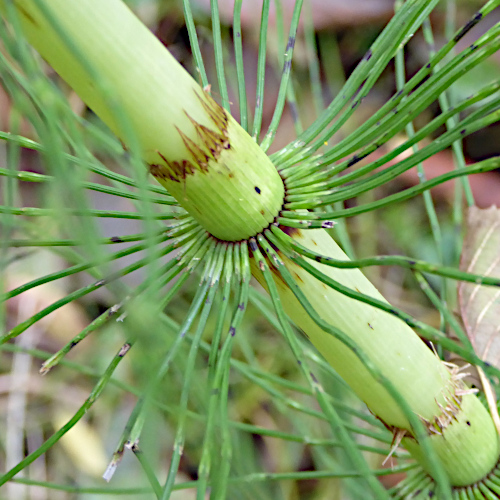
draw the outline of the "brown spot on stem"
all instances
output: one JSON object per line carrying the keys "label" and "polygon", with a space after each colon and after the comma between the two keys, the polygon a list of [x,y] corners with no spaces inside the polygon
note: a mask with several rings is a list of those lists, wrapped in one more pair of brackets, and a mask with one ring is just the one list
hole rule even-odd
{"label": "brown spot on stem", "polygon": [[468,389],[464,384],[463,379],[467,374],[462,372],[467,366],[461,368],[451,363],[443,363],[451,374],[450,383],[451,387],[443,391],[444,405],[436,400],[436,403],[440,411],[439,415],[434,415],[432,420],[428,420],[421,416],[420,419],[425,426],[429,435],[437,434],[443,436],[445,431],[454,421],[458,421],[458,414],[460,413],[462,404],[462,395],[469,394],[475,392],[474,389]]}
{"label": "brown spot on stem", "polygon": [[278,225],[279,229],[289,236],[293,237],[296,236],[300,236],[301,234],[301,230],[298,228],[286,227],[288,226]]}
{"label": "brown spot on stem", "polygon": [[[462,408],[462,395],[477,392],[472,389],[467,389],[463,381],[465,374],[461,373],[463,369],[451,363],[444,363],[451,375],[448,388],[442,390],[442,396],[444,400],[444,405],[435,399],[439,412],[436,416],[434,414],[430,420],[422,416],[417,414],[420,420],[425,427],[428,435],[431,436],[435,435],[444,436],[445,430],[455,422],[458,422],[458,415]],[[407,430],[398,428],[385,422],[379,416],[375,415],[378,420],[382,422],[384,426],[396,436],[404,431],[404,438],[416,441],[415,437]],[[467,426],[471,426],[470,421],[466,421]]]}
{"label": "brown spot on stem", "polygon": [[204,172],[208,172],[208,164],[210,157],[205,151],[192,140],[177,127],[175,127],[182,139],[186,148],[191,154],[194,159],[194,163],[198,165],[200,171]]}
{"label": "brown spot on stem", "polygon": [[303,283],[305,282],[303,280],[298,273],[294,272],[295,278],[299,281]]}
{"label": "brown spot on stem", "polygon": [[[284,288],[288,288],[288,285],[284,279],[281,274],[273,265],[269,265],[269,269],[277,281],[277,284],[281,284]],[[269,263],[269,259],[265,259],[268,260]]]}
{"label": "brown spot on stem", "polygon": [[38,28],[40,28],[39,24],[38,23],[29,12],[27,12],[18,2],[17,8],[20,14],[24,17],[26,21],[30,23],[34,26]]}
{"label": "brown spot on stem", "polygon": [[[194,173],[195,169],[194,165],[190,162],[186,160],[183,160],[179,162],[176,161],[172,162],[168,162],[168,166],[161,164],[153,164],[149,166],[150,172],[156,179],[171,180],[179,183],[181,179],[185,179],[187,175]],[[166,160],[161,153],[158,153],[162,159]]]}
{"label": "brown spot on stem", "polygon": [[228,116],[224,109],[217,104],[211,97],[206,94],[202,97],[196,94],[208,116],[215,126],[215,130],[199,123],[186,113],[194,128],[199,141],[194,141],[191,134],[187,135],[177,127],[175,127],[191,157],[190,159],[173,160],[167,159],[161,152],[156,151],[165,164],[150,164],[150,172],[155,178],[180,182],[196,172],[205,173],[209,171],[209,162],[218,160],[223,150],[230,148],[228,137]]}

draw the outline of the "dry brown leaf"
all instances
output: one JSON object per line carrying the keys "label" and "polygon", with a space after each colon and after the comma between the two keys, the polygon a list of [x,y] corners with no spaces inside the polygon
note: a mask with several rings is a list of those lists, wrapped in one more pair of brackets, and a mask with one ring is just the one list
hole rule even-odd
{"label": "dry brown leaf", "polygon": [[[466,332],[479,357],[500,368],[500,288],[462,282],[459,287],[459,297],[460,311]],[[497,207],[493,206],[487,209],[480,209],[472,206],[468,212],[467,229],[462,252],[460,269],[471,273],[500,278],[500,211]]]}

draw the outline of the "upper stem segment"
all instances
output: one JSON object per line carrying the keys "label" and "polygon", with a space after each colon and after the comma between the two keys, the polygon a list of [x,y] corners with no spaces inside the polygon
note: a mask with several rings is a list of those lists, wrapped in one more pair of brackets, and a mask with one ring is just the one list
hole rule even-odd
{"label": "upper stem segment", "polygon": [[150,168],[152,174],[206,230],[219,239],[233,241],[246,239],[260,232],[275,219],[283,203],[284,189],[282,180],[269,158],[233,118],[212,99],[177,62],[150,31],[134,16],[121,0],[53,0],[49,1],[17,0],[15,6],[29,41],[84,101],[113,131],[125,144],[137,147]]}

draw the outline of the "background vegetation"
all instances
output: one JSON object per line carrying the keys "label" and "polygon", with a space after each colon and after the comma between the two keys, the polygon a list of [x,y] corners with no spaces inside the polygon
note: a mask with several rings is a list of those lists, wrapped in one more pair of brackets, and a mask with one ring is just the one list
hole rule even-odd
{"label": "background vegetation", "polygon": [[[0,459],[6,472],[20,463],[18,475],[2,489],[2,499],[34,499],[161,498],[158,488],[165,480],[180,425],[185,447],[171,498],[195,498],[200,461],[211,460],[213,490],[226,480],[224,466],[214,462],[214,448],[231,457],[227,498],[298,499],[369,498],[370,490],[351,461],[343,432],[348,430],[365,459],[388,489],[397,484],[414,465],[402,449],[384,464],[393,439],[302,336],[299,341],[311,369],[323,385],[340,421],[337,436],[308,386],[280,330],[268,298],[256,283],[250,294],[249,308],[235,338],[231,359],[227,419],[220,413],[208,424],[210,343],[217,328],[217,316],[209,315],[194,365],[188,361],[193,336],[202,320],[194,316],[184,343],[171,356],[180,325],[190,315],[200,286],[198,273],[156,290],[165,308],[160,315],[149,295],[132,310],[122,309],[123,300],[144,283],[153,282],[170,256],[158,256],[152,243],[168,222],[162,210],[169,201],[162,189],[145,177],[142,164],[123,152],[121,145],[82,102],[24,42],[16,26],[2,18],[0,54],[0,88],[1,286],[5,294],[0,316],[4,332],[25,330],[2,345],[0,352]],[[393,1],[339,2],[306,2],[298,34],[286,106],[269,153],[286,146],[317,117],[340,89],[393,14]],[[428,194],[341,221],[332,233],[351,257],[402,254],[457,268],[462,250],[466,214],[463,191],[482,209],[498,203],[498,172],[470,176],[470,188],[458,181],[441,184]],[[264,40],[257,7],[242,11],[243,52],[236,59],[244,64],[249,111],[263,98],[262,116],[249,112],[248,122],[260,138],[270,124],[278,94],[293,2],[272,2],[271,25]],[[484,2],[443,0],[408,44],[398,63],[392,60],[351,119],[322,149],[322,153],[352,134],[400,88],[403,78],[409,80]],[[398,266],[366,268],[365,272],[390,302],[430,325],[448,332],[450,321],[460,315],[456,281],[411,272]],[[483,160],[498,154],[498,126],[489,126],[448,148],[391,182],[345,201],[345,208],[367,204],[452,170],[458,164]],[[191,5],[212,96],[218,100],[229,99],[234,116],[244,120],[240,113],[232,18],[221,1],[222,51],[214,51],[213,28],[209,7],[201,0]],[[181,5],[170,1],[136,0],[128,4],[193,75],[198,78]],[[459,79],[417,117],[413,126],[418,131],[447,107],[499,79],[499,54],[494,54]],[[498,20],[498,8],[457,43],[456,52],[464,50]],[[414,131],[403,127],[389,142],[364,161],[371,163],[406,140]],[[41,363],[66,346],[68,352],[44,378],[39,375]],[[223,57],[228,77],[228,94],[221,88],[215,57]],[[123,360],[115,357],[126,341],[134,346]],[[445,131],[445,124],[420,143],[428,144]],[[111,461],[109,485],[101,479]],[[100,280],[113,274],[118,278],[96,287]],[[259,67],[259,53],[268,52],[265,65]],[[17,288],[35,280],[41,285],[28,289]],[[67,434],[56,432],[79,420]],[[237,297],[231,296],[229,308],[236,307]],[[40,135],[44,118],[45,136]]]}

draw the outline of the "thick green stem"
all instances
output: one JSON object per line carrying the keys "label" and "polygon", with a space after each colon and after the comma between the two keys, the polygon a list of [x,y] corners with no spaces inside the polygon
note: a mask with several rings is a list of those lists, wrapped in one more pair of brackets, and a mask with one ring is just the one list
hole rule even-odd
{"label": "thick green stem", "polygon": [[[467,395],[461,397],[461,403],[455,410],[450,407],[454,414],[453,418],[448,425],[444,425],[441,434],[435,434],[431,436],[432,447],[437,454],[444,467],[453,486],[465,486],[473,484],[484,478],[495,465],[498,459],[499,450],[498,437],[491,416],[475,395]],[[410,452],[427,470],[432,473],[418,444],[412,439],[404,439],[403,444]],[[440,411],[439,416],[444,422],[448,418]]]}
{"label": "thick green stem", "polygon": [[[223,110],[192,78],[153,35],[129,10],[121,0],[52,0],[48,1],[18,0],[14,3],[28,40],[98,116],[127,144],[133,141],[138,147],[145,162],[149,164],[151,173],[208,232],[220,239],[234,241],[245,239],[260,232],[274,220],[283,204],[284,188],[280,176],[267,156],[230,115]],[[5,10],[4,0],[0,0],[0,9]],[[231,215],[221,219],[220,213]]]}
{"label": "thick green stem", "polygon": [[[474,394],[468,394],[457,369],[449,368],[428,348],[404,321],[386,312],[345,295],[320,282],[302,267],[281,255],[288,271],[300,285],[300,289],[321,320],[339,329],[367,355],[378,373],[390,381],[398,393],[402,396],[413,413],[418,416],[427,428],[433,448],[441,460],[452,484],[456,486],[475,483],[490,472],[498,460],[500,451],[497,433],[490,415]],[[399,404],[389,394],[382,384],[367,368],[356,352],[322,328],[304,308],[277,271],[276,282],[286,312],[305,333],[318,350],[374,413],[397,435],[399,431],[406,431],[405,447],[426,467],[426,461],[419,445],[413,437],[413,430]],[[308,261],[324,275],[362,294],[387,302],[359,269],[342,269],[326,266],[313,261]],[[290,230],[294,240],[313,251],[338,260],[349,259],[325,230]],[[264,284],[263,277],[255,268],[254,275]]]}
{"label": "thick green stem", "polygon": [[[284,198],[283,182],[270,160],[243,130],[182,68],[156,39],[132,14],[120,0],[14,0],[13,4],[29,40],[81,97],[124,142],[139,150],[151,172],[209,233],[223,240],[238,241],[261,233],[279,214]],[[339,329],[368,355],[373,366],[406,401],[406,407],[426,425],[435,451],[442,461],[452,484],[457,485],[472,484],[487,475],[499,458],[498,438],[490,416],[475,396],[465,393],[457,373],[445,366],[421,341],[408,325],[391,315],[335,291],[290,260],[284,258],[285,265],[321,321],[311,318],[282,279],[276,279],[286,310],[319,350],[382,421],[399,435],[405,430],[407,447],[425,464],[426,460],[414,438],[408,417],[380,381],[355,352],[319,326],[322,321]],[[358,292],[384,300],[359,270],[339,270],[313,262],[314,266],[327,276]],[[324,231],[294,231],[293,235],[302,245],[336,259],[347,258]],[[6,11],[7,0],[0,0],[0,9]]]}

